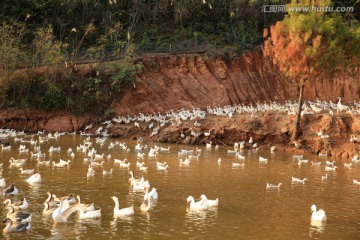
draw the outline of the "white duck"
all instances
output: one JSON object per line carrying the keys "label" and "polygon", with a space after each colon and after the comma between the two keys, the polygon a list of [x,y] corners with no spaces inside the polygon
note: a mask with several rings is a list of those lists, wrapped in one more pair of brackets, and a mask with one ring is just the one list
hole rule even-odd
{"label": "white duck", "polygon": [[151,203],[150,197],[146,198],[148,199],[144,199],[144,200],[140,207],[141,212],[148,212],[153,210]]}
{"label": "white duck", "polygon": [[35,173],[37,174],[34,174],[27,179],[26,180],[27,182],[31,184],[32,183],[40,183],[42,181],[41,176],[39,173]]}
{"label": "white duck", "polygon": [[323,175],[321,178],[322,181],[326,181],[328,178],[327,172],[324,177]]}
{"label": "white duck", "polygon": [[95,210],[94,203],[88,204],[84,204],[82,203],[80,195],[78,195],[76,196],[77,202],[77,203],[82,205],[81,208],[85,208],[86,211],[93,211]]}
{"label": "white duck", "polygon": [[203,199],[197,202],[195,202],[195,199],[191,196],[190,195],[187,199],[187,203],[189,204],[190,202],[190,209],[203,210],[207,210],[209,207],[207,201],[204,201]]}
{"label": "white duck", "polygon": [[325,171],[335,171],[337,167],[337,166],[332,167],[326,166],[325,167]]}
{"label": "white duck", "polygon": [[292,183],[303,183],[304,185],[305,181],[307,181],[307,178],[301,179],[294,177],[292,177]]}
{"label": "white duck", "polygon": [[355,179],[353,179],[353,184],[360,185],[360,181],[359,181]]}
{"label": "white duck", "polygon": [[150,188],[150,184],[148,180],[144,181],[136,182],[138,181],[132,182],[133,187],[133,190],[138,191],[144,191],[146,188]]}
{"label": "white duck", "polygon": [[162,171],[167,171],[167,170],[169,167],[167,164],[163,166],[161,165],[157,165],[157,170]]}
{"label": "white duck", "polygon": [[69,205],[69,202],[66,197],[64,197],[60,199],[60,204],[58,208],[53,211],[52,216],[53,220],[56,222],[67,222],[68,217],[73,213],[79,210],[79,209],[81,205],[79,204],[75,204],[72,206]]}
{"label": "white duck", "polygon": [[311,218],[312,221],[323,222],[327,221],[327,218],[324,210],[320,209],[317,212],[317,208],[316,205],[312,205],[311,208],[312,213]]}
{"label": "white duck", "polygon": [[19,168],[20,174],[33,174],[34,173],[34,169],[30,169],[24,170],[23,168]]}
{"label": "white duck", "polygon": [[201,199],[207,202],[208,206],[211,207],[218,207],[219,199],[217,198],[214,200],[209,200],[203,193],[200,198]]}
{"label": "white duck", "polygon": [[97,219],[101,217],[101,209],[97,210],[88,211],[84,212],[85,209],[86,211],[86,208],[85,203],[84,205],[80,207],[79,215],[79,219]]}
{"label": "white duck", "polygon": [[180,166],[184,165],[187,166],[188,166],[190,162],[189,159],[186,158],[185,160],[180,159]]}
{"label": "white duck", "polygon": [[2,188],[6,187],[6,182],[4,178],[2,178],[4,177],[0,178],[0,188]]}
{"label": "white duck", "polygon": [[156,200],[158,199],[158,196],[157,189],[153,187],[151,191],[149,193],[149,188],[145,188],[144,200],[147,200],[145,199],[150,198]]}
{"label": "white duck", "polygon": [[268,162],[268,159],[263,157],[259,156],[259,162],[266,163]]}
{"label": "white duck", "polygon": [[120,205],[119,206],[119,201],[117,197],[113,196],[114,197],[111,197],[115,203],[114,211],[114,215],[115,217],[118,216],[129,216],[134,215],[134,208],[133,206],[126,208],[119,209]]}
{"label": "white duck", "polygon": [[234,168],[243,167],[245,166],[245,163],[232,163],[232,167]]}

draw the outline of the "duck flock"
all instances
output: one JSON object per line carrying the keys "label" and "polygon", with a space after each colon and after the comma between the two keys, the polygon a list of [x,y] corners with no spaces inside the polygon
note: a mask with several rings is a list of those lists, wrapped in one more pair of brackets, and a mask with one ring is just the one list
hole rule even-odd
{"label": "duck flock", "polygon": [[[136,146],[132,149],[124,143],[117,141],[111,142],[104,147],[105,137],[91,138],[87,136],[82,143],[73,148],[63,149],[59,146],[51,146],[47,149],[43,149],[43,144],[52,140],[61,141],[61,137],[66,134],[74,134],[72,133],[50,133],[46,135],[42,132],[28,136],[23,132],[18,132],[11,130],[1,129],[1,138],[9,144],[2,144],[2,148],[3,153],[17,146],[18,156],[3,160],[8,163],[1,163],[1,172],[0,185],[4,197],[3,204],[6,215],[3,222],[7,224],[2,231],[5,233],[18,232],[25,231],[31,228],[31,222],[33,213],[29,211],[32,202],[25,196],[19,201],[13,201],[16,197],[23,194],[18,188],[16,183],[7,184],[11,179],[11,175],[8,180],[2,177],[2,171],[10,169],[18,169],[20,175],[28,176],[25,181],[31,185],[39,185],[42,181],[42,175],[34,169],[23,169],[30,162],[35,163],[38,167],[55,169],[70,168],[78,159],[82,159],[83,163],[87,168],[86,177],[84,173],[84,179],[88,179],[100,174],[105,175],[113,175],[113,168],[115,167],[127,170],[129,177],[129,186],[132,191],[143,192],[143,203],[139,206],[132,206],[120,208],[119,198],[115,196],[110,197],[114,202],[113,213],[114,217],[126,217],[133,216],[138,210],[144,213],[152,211],[156,204],[158,197],[158,193],[155,187],[150,188],[150,182],[143,177],[139,178],[135,178],[133,171],[130,170],[131,163],[126,158],[122,159],[113,158],[111,154],[99,153],[95,148],[96,145],[107,148],[109,150],[116,150],[121,151],[126,154],[136,154],[137,161],[135,166],[139,172],[147,172],[148,168],[143,160],[145,156],[149,159],[153,159],[158,171],[167,171],[169,165],[165,162],[160,162],[155,159],[161,153],[170,151],[170,147],[165,148],[156,146],[152,147],[142,144],[141,138]],[[48,191],[46,196],[44,196],[43,210],[41,214],[50,218],[56,223],[63,223],[68,221],[69,216],[77,212],[79,219],[97,219],[102,217],[102,210],[93,203],[90,204],[82,202],[80,195],[71,194],[59,197],[53,192]],[[187,200],[189,209],[198,210],[206,210],[212,208],[217,208],[219,199],[210,200],[203,194],[197,202],[190,196]],[[185,160],[180,159],[179,166],[189,165],[190,159],[198,159],[201,152],[198,148],[196,157],[192,151],[183,150],[179,152],[179,156],[186,156]],[[66,152],[67,160],[60,159],[60,153]],[[13,141],[13,145],[8,143]],[[112,168],[108,169],[111,164]]]}
{"label": "duck flock", "polygon": [[[7,129],[0,129],[0,137],[4,143],[1,147],[2,151],[12,151],[16,143],[18,155],[5,160],[8,164],[0,163],[1,173],[5,167],[18,169],[20,175],[28,175],[26,182],[31,185],[42,183],[42,175],[34,169],[23,169],[28,161],[36,162],[38,166],[53,168],[70,168],[76,156],[82,159],[87,168],[86,179],[98,174],[107,175],[113,174],[113,168],[109,169],[109,162],[114,167],[128,169],[129,179],[129,187],[135,191],[144,192],[143,203],[137,207],[132,206],[121,208],[119,200],[117,196],[110,197],[114,202],[113,216],[118,217],[134,216],[135,211],[148,212],[157,207],[156,202],[159,196],[156,187],[150,187],[150,182],[142,177],[136,179],[130,168],[131,164],[126,158],[122,159],[115,158],[110,154],[106,155],[96,150],[95,145],[111,150],[116,148],[125,153],[137,155],[136,168],[141,172],[148,172],[148,167],[143,160],[146,155],[155,164],[158,171],[168,171],[169,165],[165,162],[156,161],[157,155],[171,151],[170,147],[166,148],[156,146],[150,147],[144,144],[140,137],[134,149],[119,141],[111,141],[105,145],[105,141],[109,135],[108,131],[115,124],[120,124],[134,122],[135,127],[140,128],[140,122],[150,123],[148,127],[153,130],[151,135],[157,135],[161,127],[170,124],[180,125],[182,121],[195,120],[194,126],[201,126],[199,120],[204,119],[207,114],[232,117],[235,113],[250,113],[252,117],[258,112],[265,111],[278,111],[293,114],[296,108],[296,103],[288,102],[284,105],[273,103],[259,104],[255,107],[242,105],[210,108],[209,106],[206,111],[198,109],[189,110],[183,109],[177,112],[169,111],[165,115],[157,114],[150,115],[140,114],[136,116],[120,116],[111,120],[103,122],[93,135],[85,132],[93,128],[92,124],[85,127],[84,132],[80,132],[80,136],[87,136],[81,144],[65,150],[58,146],[51,146],[47,149],[42,148],[43,144],[55,139],[59,139],[64,135],[77,133],[47,133],[41,131],[28,137],[25,133]],[[83,203],[79,195],[71,195],[59,197],[49,191],[44,198],[44,206],[42,214],[51,217],[55,223],[67,222],[70,215],[77,212],[79,219],[92,219],[101,218],[103,212],[94,204]],[[25,196],[19,201],[13,201],[13,196],[21,195],[22,191],[17,188],[15,183],[7,184],[11,179],[0,178],[0,186],[3,190],[4,199],[3,203],[6,214],[4,221],[4,233],[25,231],[31,227],[32,213],[28,211],[31,204]],[[308,114],[327,110],[331,113],[345,111],[349,114],[360,114],[360,103],[355,103],[351,108],[342,104],[339,97],[339,102],[335,104],[318,101],[304,105],[304,112]],[[258,144],[251,138],[246,141],[234,143],[234,149],[228,150],[228,154],[234,154],[236,160],[232,164],[232,168],[240,168],[245,166],[245,156],[241,154],[241,150],[247,147],[258,149]],[[218,209],[219,199],[210,200],[203,193],[197,202],[193,196],[186,197],[188,208],[194,210],[205,211],[209,209]],[[201,156],[201,149],[196,148],[192,150],[181,149],[178,153],[180,166],[186,166]],[[313,204],[311,220],[323,222],[327,220],[324,210],[318,210]],[[325,161],[325,171],[336,171],[337,166],[333,162]],[[265,188],[271,190],[280,190],[282,183],[268,183]],[[299,167],[309,162],[301,156],[293,156]],[[49,157],[64,152],[69,156],[67,160],[53,158],[49,161]],[[207,136],[211,135],[211,130],[201,133],[192,131],[190,136],[196,136],[200,134]],[[307,179],[300,179],[293,176],[291,182],[305,184]],[[259,164],[267,164],[268,159],[260,156]],[[353,164],[360,162],[356,155],[352,160]],[[210,149],[214,146],[210,143],[206,144],[206,149]],[[321,162],[311,163],[315,166],[320,166]],[[353,183],[360,185],[359,181],[354,178]],[[352,136],[352,142],[357,141],[356,136]],[[219,158],[217,162],[220,166],[223,161]],[[275,152],[276,147],[272,146],[270,151]],[[351,163],[347,163],[343,167],[351,167]],[[327,180],[327,173],[322,179]],[[13,145],[5,144],[13,141]],[[183,132],[180,137],[185,138]]]}

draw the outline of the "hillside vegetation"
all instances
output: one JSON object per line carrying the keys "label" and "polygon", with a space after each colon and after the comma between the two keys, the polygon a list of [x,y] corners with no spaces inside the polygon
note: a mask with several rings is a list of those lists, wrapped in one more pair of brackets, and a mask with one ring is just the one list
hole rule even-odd
{"label": "hillside vegetation", "polygon": [[[0,92],[1,108],[19,108],[64,109],[78,113],[92,112],[104,113],[111,102],[120,96],[124,89],[132,85],[136,75],[143,70],[142,64],[134,60],[136,56],[147,53],[158,54],[205,53],[210,56],[222,55],[229,59],[246,51],[256,51],[262,48],[264,30],[285,17],[283,12],[262,12],[264,5],[279,5],[291,2],[284,0],[163,0],[26,0],[21,1],[3,0],[0,4],[0,78],[2,85]],[[352,0],[342,1],[333,1],[334,6],[355,6],[354,13],[342,13],[343,17],[349,25],[357,24],[360,17],[359,5]],[[91,63],[89,71],[81,76],[78,72],[79,63]],[[119,60],[113,63],[109,60]]]}

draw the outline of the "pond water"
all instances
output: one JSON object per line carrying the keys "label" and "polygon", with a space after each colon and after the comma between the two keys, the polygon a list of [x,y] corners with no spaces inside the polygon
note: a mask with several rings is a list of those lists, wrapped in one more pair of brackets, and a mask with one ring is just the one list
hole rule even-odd
{"label": "pond water", "polygon": [[[312,155],[303,156],[311,161],[322,162],[320,166],[313,166],[309,163],[298,166],[297,161],[288,153],[264,151],[245,150],[241,153],[245,156],[245,167],[233,168],[231,163],[240,161],[226,151],[231,147],[223,147],[208,149],[201,147],[202,152],[198,160],[191,160],[189,166],[180,166],[178,152],[182,149],[195,150],[195,146],[174,145],[146,142],[142,145],[167,147],[171,147],[169,152],[161,152],[155,159],[146,157],[149,149],[144,150],[145,154],[144,160],[137,159],[134,148],[136,141],[124,141],[132,151],[126,152],[117,146],[113,149],[108,149],[109,143],[120,139],[107,139],[103,147],[95,143],[95,138],[90,138],[98,154],[112,154],[112,160],[105,159],[104,169],[113,168],[113,174],[102,176],[102,168],[95,168],[95,176],[86,178],[88,164],[83,161],[85,155],[76,151],[76,147],[85,140],[86,137],[65,135],[56,140],[51,140],[41,145],[41,150],[47,153],[46,159],[57,162],[61,159],[70,159],[66,152],[69,147],[73,148],[76,155],[72,161],[70,167],[62,169],[37,165],[36,160],[27,155],[19,155],[18,148],[20,143],[8,138],[13,150],[0,152],[3,165],[3,175],[8,185],[13,182],[19,188],[20,194],[11,198],[15,200],[27,197],[29,204],[28,212],[32,213],[31,229],[26,232],[3,234],[6,239],[196,239],[360,239],[360,203],[360,186],[353,184],[353,179],[360,179],[360,166],[354,165],[350,168],[345,167],[338,161],[336,172],[327,172],[328,178],[325,182],[320,178],[325,175],[325,159]],[[70,194],[79,194],[85,203],[93,203],[102,210],[102,218],[97,220],[79,220],[76,212],[70,216],[67,223],[55,224],[51,216],[42,216],[43,204],[49,191],[61,197]],[[159,198],[153,211],[147,214],[140,213],[140,206],[143,200],[143,193],[133,191],[128,182],[130,176],[128,170],[113,164],[113,158],[121,159],[127,158],[131,163],[131,169],[137,179],[142,176],[158,189]],[[187,211],[186,197],[193,196],[196,200],[204,193],[210,199],[219,198],[219,208],[207,211]],[[42,175],[42,183],[30,186],[25,180],[30,175],[22,175],[17,168],[9,167],[9,158],[28,158],[24,169],[34,169]],[[110,196],[118,196],[121,207],[135,205],[135,216],[126,219],[113,217],[114,203]],[[328,222],[323,225],[312,225],[310,221],[311,212],[310,208],[313,203],[326,211]],[[156,161],[169,163],[168,171],[157,171]],[[139,172],[135,163],[143,160],[148,168],[147,172]],[[291,176],[309,179],[305,184],[292,184]],[[282,182],[280,190],[266,190],[267,182],[276,184]],[[48,155],[49,146],[61,147],[61,152]],[[268,159],[268,163],[259,163],[259,155]],[[221,165],[217,163],[218,158],[222,158]],[[30,143],[24,143],[31,149]]]}

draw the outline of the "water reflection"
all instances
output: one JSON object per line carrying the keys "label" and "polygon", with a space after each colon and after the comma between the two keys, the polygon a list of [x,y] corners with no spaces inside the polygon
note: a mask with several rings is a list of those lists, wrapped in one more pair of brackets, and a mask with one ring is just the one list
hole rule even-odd
{"label": "water reflection", "polygon": [[310,225],[311,225],[309,229],[309,237],[312,237],[314,233],[320,233],[320,234],[324,233],[325,230],[326,222],[322,222],[316,221],[311,220]]}
{"label": "water reflection", "polygon": [[[11,235],[10,239],[96,239],[100,237],[106,239],[116,239],[120,237],[126,239],[156,239],[160,236],[174,237],[180,239],[195,237],[199,239],[239,239],[238,235],[245,234],[243,239],[264,239],[271,234],[272,239],[290,239],[294,236],[314,236],[325,231],[325,225],[311,224],[309,228],[307,209],[314,200],[326,208],[341,209],[331,212],[331,219],[338,219],[345,216],[347,221],[357,221],[355,212],[360,212],[358,201],[360,193],[351,181],[359,176],[360,168],[354,166],[350,172],[340,164],[336,172],[325,172],[325,160],[309,156],[309,160],[322,163],[318,166],[303,164],[300,169],[291,155],[277,152],[251,150],[243,149],[241,155],[246,156],[245,162],[227,153],[228,148],[220,147],[217,151],[199,146],[203,150],[198,160],[192,159],[188,166],[179,166],[179,159],[186,156],[177,156],[180,149],[195,150],[194,146],[172,145],[169,153],[160,153],[154,160],[147,157],[148,149],[142,151],[146,154],[143,160],[148,168],[148,172],[140,172],[136,165],[136,154],[133,150],[135,143],[130,140],[125,143],[132,150],[128,152],[120,150],[117,144],[114,149],[109,150],[106,145],[109,141],[101,149],[94,138],[90,139],[98,153],[106,156],[111,152],[112,160],[105,159],[105,171],[114,168],[113,175],[103,176],[101,166],[96,167],[94,176],[87,179],[86,175],[88,164],[84,162],[85,153],[75,152],[76,147],[85,139],[77,136],[64,136],[55,143],[53,139],[41,146],[45,153],[51,144],[64,150],[60,153],[55,153],[45,159],[54,162],[59,162],[60,158],[65,160],[70,159],[65,150],[70,147],[74,149],[75,157],[68,168],[54,168],[43,165],[38,167],[37,159],[28,158],[25,168],[40,170],[44,181],[38,185],[30,185],[25,182],[26,177],[19,174],[18,168],[9,168],[9,158],[18,155],[18,151],[0,152],[4,166],[4,176],[8,183],[14,183],[19,186],[20,194],[10,198],[16,199],[27,198],[30,204],[28,211],[34,214],[32,228],[27,234]],[[85,201],[94,202],[96,206],[103,209],[101,220],[78,220],[76,215],[70,217],[67,224],[53,225],[52,215],[42,217],[43,204],[47,191],[55,191],[59,195],[74,193],[86,196]],[[159,200],[153,202],[154,211],[149,213],[141,213],[139,209],[144,197],[144,190],[135,191],[129,185],[129,170],[133,171],[138,179],[142,176],[149,181],[151,186],[161,189]],[[199,195],[205,192],[221,198],[221,205],[218,210],[201,211],[185,209],[185,198],[191,194]],[[110,196],[118,196],[122,207],[135,206],[135,216],[113,218],[113,203]],[[127,158],[132,165],[128,169],[114,165],[114,158],[119,159]],[[267,182],[282,183],[281,191],[265,190]],[[291,176],[306,177],[310,180],[304,184],[291,184]],[[168,171],[157,171],[156,161],[169,163]],[[341,231],[340,226],[327,227],[325,235]],[[259,164],[259,155],[269,159],[268,164]],[[232,163],[245,163],[246,167],[232,168]],[[328,184],[320,179],[326,173],[329,177]],[[358,235],[360,230],[354,227],[349,232]],[[13,149],[17,149],[20,143],[14,143]],[[274,225],[279,226],[279,231],[274,231]],[[218,158],[222,159],[221,164],[217,165]],[[158,144],[157,145],[168,147],[168,145]],[[154,143],[148,143],[150,148]]]}
{"label": "water reflection", "polygon": [[[54,223],[51,230],[51,235],[57,238],[50,238],[53,239],[64,239],[74,237],[75,232],[74,231],[74,226],[69,225],[66,223]],[[50,218],[49,220],[51,221]]]}
{"label": "water reflection", "polygon": [[186,220],[189,231],[194,230],[193,227],[194,226],[199,230],[203,230],[214,225],[218,214],[218,209],[216,208],[209,210],[200,210],[187,208],[186,211]]}

